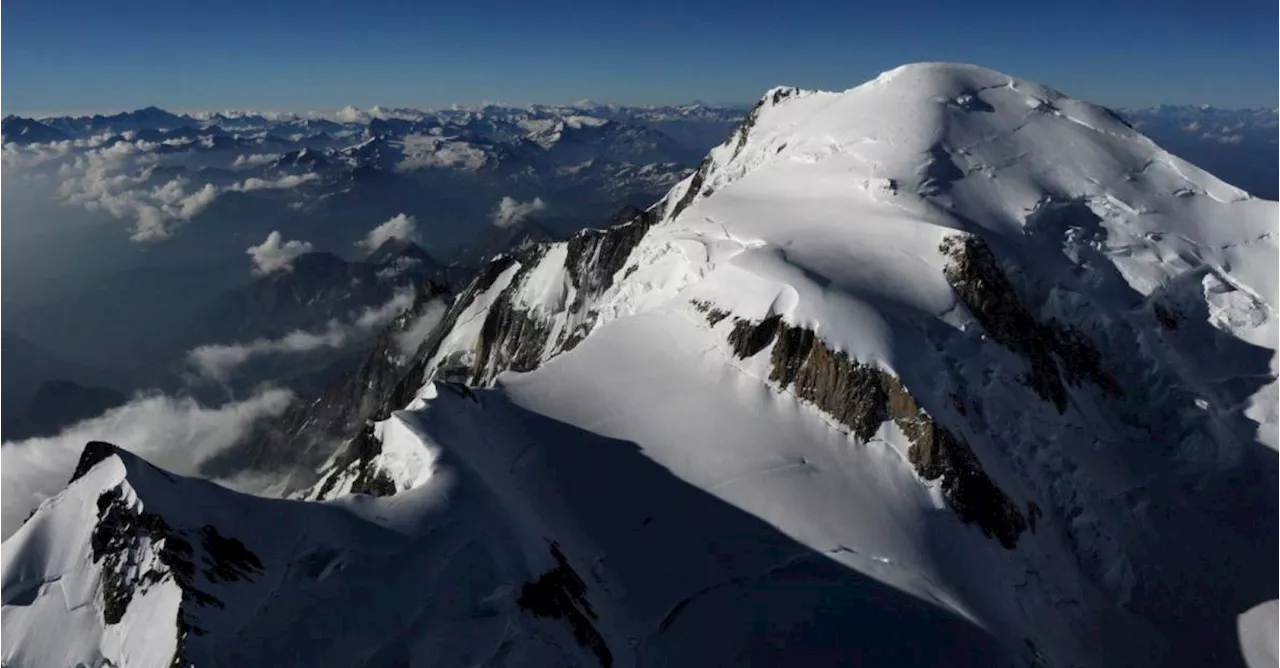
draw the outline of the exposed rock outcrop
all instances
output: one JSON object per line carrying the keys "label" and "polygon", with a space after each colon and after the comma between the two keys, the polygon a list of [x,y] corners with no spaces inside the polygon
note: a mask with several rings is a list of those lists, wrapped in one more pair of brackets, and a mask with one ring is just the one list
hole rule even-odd
{"label": "exposed rock outcrop", "polygon": [[1112,396],[1122,394],[1120,386],[1105,369],[1101,354],[1091,339],[1080,330],[1051,318],[1042,323],[1024,306],[989,245],[977,235],[958,235],[945,238],[939,249],[950,259],[944,272],[947,280],[974,317],[994,341],[1027,360],[1029,368],[1024,380],[1041,398],[1053,404],[1061,414],[1069,405],[1067,385],[1077,385],[1087,380]]}
{"label": "exposed rock outcrop", "polygon": [[535,617],[566,620],[569,625],[578,644],[589,649],[595,656],[603,668],[609,668],[613,662],[612,654],[604,638],[591,622],[598,617],[586,597],[586,584],[572,568],[556,542],[550,542],[550,551],[558,565],[532,582],[525,583],[517,602],[519,607]]}
{"label": "exposed rock outcrop", "polygon": [[[315,471],[344,443],[353,438],[371,420],[385,419],[392,411],[404,405],[396,391],[402,380],[411,373],[416,356],[405,355],[400,349],[400,337],[425,311],[433,302],[450,299],[447,285],[428,283],[418,287],[413,305],[389,324],[377,338],[359,366],[331,382],[318,396],[307,402],[296,402],[241,454],[255,471],[288,472],[287,487],[291,491],[316,483]],[[485,277],[483,272],[476,282]]]}
{"label": "exposed rock outcrop", "polygon": [[[189,606],[225,608],[224,602],[200,586],[199,574],[209,583],[252,580],[263,572],[264,566],[260,559],[238,539],[221,534],[215,527],[207,525],[194,534],[175,528],[159,514],[142,509],[142,504],[118,484],[103,491],[96,500],[97,516],[89,539],[92,562],[99,566],[103,619],[106,625],[118,624],[123,620],[134,598],[165,582],[173,582],[182,593],[175,622],[177,636],[176,647],[171,666],[189,665],[183,654],[187,634],[204,635],[205,630],[196,625]],[[90,442],[82,453],[73,480],[83,477],[90,469],[111,456],[132,457],[105,442]],[[198,573],[196,563],[205,567]]]}
{"label": "exposed rock outcrop", "polygon": [[940,482],[944,496],[961,522],[976,524],[987,537],[995,538],[1006,548],[1013,549],[1028,524],[1017,504],[989,479],[966,440],[938,424],[921,406],[896,376],[850,358],[844,351],[833,350],[811,330],[787,324],[777,315],[755,322],[738,318],[729,336],[729,343],[740,358],[753,357],[772,344],[769,380],[822,410],[862,441],[872,438],[884,422],[893,421],[910,441],[908,458],[923,479]]}
{"label": "exposed rock outcrop", "polygon": [[[329,394],[296,414],[300,432],[318,431],[331,443],[345,443],[322,477],[318,493],[322,499],[338,484],[335,472],[342,469],[355,476],[351,491],[379,495],[394,494],[394,483],[369,467],[381,448],[368,426],[409,403],[419,388],[429,380],[461,380],[473,385],[486,385],[503,371],[531,371],[552,357],[575,347],[594,327],[595,315],[588,306],[613,286],[615,275],[623,268],[635,247],[658,219],[653,212],[630,209],[619,214],[623,222],[608,228],[583,230],[565,242],[563,266],[553,268],[570,282],[577,296],[557,314],[523,307],[518,297],[534,270],[548,262],[550,245],[529,246],[515,255],[499,255],[483,267],[410,359],[389,365],[381,361],[377,346],[366,363],[387,373],[377,375],[378,381],[362,389],[358,398],[344,399],[339,389],[333,399],[335,407],[347,401],[360,408],[318,423],[326,426],[320,429],[312,415],[320,401],[329,402]],[[441,346],[479,296],[492,290],[499,277],[518,264],[519,268],[483,313],[484,320],[473,350],[441,357]],[[365,373],[344,380],[343,388],[366,382],[371,374]],[[557,317],[564,322],[557,332],[554,321]]]}
{"label": "exposed rock outcrop", "polygon": [[632,215],[623,223],[602,229],[586,229],[574,235],[568,242],[565,266],[574,286],[578,290],[572,309],[581,309],[586,300],[600,295],[612,286],[615,274],[622,269],[634,249],[657,220],[657,215],[650,211],[633,210]]}

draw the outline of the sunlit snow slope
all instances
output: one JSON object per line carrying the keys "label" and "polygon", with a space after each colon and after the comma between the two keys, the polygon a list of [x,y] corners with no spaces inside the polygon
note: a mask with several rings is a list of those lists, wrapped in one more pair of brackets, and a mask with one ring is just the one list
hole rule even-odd
{"label": "sunlit snow slope", "polygon": [[[304,501],[261,501],[209,487],[209,502],[170,511],[163,491],[129,494],[190,536],[207,523],[262,556],[258,581],[209,584],[208,594],[237,601],[222,610],[177,586],[172,565],[114,622],[104,618],[116,563],[85,547],[103,527],[102,495],[136,477],[129,455],[111,455],[44,507],[5,546],[4,658],[18,666],[108,660],[124,666],[217,661],[303,665],[492,664],[707,665],[1240,665],[1276,647],[1263,621],[1277,596],[1276,203],[1254,199],[1160,149],[1109,111],[986,69],[924,63],[896,69],[844,94],[773,89],[736,132],[660,202],[622,225],[492,260],[423,343],[399,386],[380,398],[380,420],[334,453]],[[325,635],[349,618],[388,623],[382,634]],[[76,647],[54,642],[56,626],[84,627]],[[164,541],[148,534],[140,554],[164,553]]]}

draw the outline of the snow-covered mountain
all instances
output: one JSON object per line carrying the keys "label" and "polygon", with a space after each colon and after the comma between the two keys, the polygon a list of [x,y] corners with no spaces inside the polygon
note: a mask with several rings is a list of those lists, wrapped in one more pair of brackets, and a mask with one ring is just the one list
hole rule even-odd
{"label": "snow-covered mountain", "polygon": [[1105,666],[1238,665],[1275,645],[1277,522],[1277,203],[1254,198],[1165,151],[1112,112],[1028,82],[969,65],[921,64],[901,67],[842,94],[780,88],[769,91],[733,134],[656,204],[616,225],[495,257],[425,332],[418,311],[395,321],[359,372],[312,404],[329,431],[298,452],[285,440],[259,462],[280,481],[321,460],[317,482],[289,488],[290,501],[255,498],[161,472],[108,444],[88,445],[67,491],[45,502],[4,545],[3,659],[13,665],[755,665]]}

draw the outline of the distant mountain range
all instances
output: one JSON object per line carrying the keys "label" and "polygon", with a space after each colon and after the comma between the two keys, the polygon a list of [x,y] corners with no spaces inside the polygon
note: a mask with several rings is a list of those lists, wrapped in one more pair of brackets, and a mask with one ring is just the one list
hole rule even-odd
{"label": "distant mountain range", "polygon": [[1276,109],[1222,109],[1209,106],[1163,106],[1135,109],[1123,109],[1119,111],[1137,129],[1168,150],[1224,179],[1260,197],[1273,200],[1280,199],[1277,136],[1279,116]]}
{"label": "distant mountain range", "polygon": [[[324,254],[300,260],[293,275],[265,282],[300,282],[321,264],[354,281],[368,250],[356,248],[370,228],[401,214],[415,219],[420,248],[451,280],[465,275],[494,254],[530,242],[564,237],[629,205],[646,206],[691,172],[703,155],[736,127],[746,109],[700,105],[655,107],[544,105],[522,108],[498,106],[430,111],[349,108],[327,115],[238,112],[179,114],[153,107],[117,114],[33,119],[8,115],[2,123],[5,183],[41,183],[45,189],[26,187],[5,205],[24,197],[46,197],[22,213],[6,205],[6,263],[12,272],[30,258],[48,256],[44,250],[24,252],[15,230],[31,229],[60,254],[85,243],[84,226],[70,228],[63,239],[51,240],[47,221],[74,215],[117,223],[117,237],[82,249],[98,268],[90,275],[83,262],[66,261],[53,282],[5,293],[6,327],[61,354],[72,354],[105,368],[129,367],[148,377],[190,343],[191,318],[202,318],[211,300],[246,285],[251,266],[244,252],[274,231]],[[271,334],[261,321],[227,317],[212,323],[210,341]],[[495,225],[498,205],[509,198],[519,215]],[[336,309],[373,306],[368,299],[354,298]],[[268,314],[278,321],[295,307],[283,302],[282,311]],[[91,227],[101,239],[111,225]],[[330,318],[335,312],[316,310],[317,317]],[[39,373],[43,381],[63,376]]]}

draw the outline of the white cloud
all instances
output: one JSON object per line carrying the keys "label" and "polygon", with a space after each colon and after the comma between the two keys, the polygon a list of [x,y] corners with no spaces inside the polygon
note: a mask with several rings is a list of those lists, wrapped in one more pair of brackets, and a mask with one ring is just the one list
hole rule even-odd
{"label": "white cloud", "polygon": [[284,242],[281,234],[277,231],[272,231],[267,237],[262,244],[250,247],[245,251],[252,259],[255,266],[254,273],[258,275],[264,275],[282,269],[291,269],[291,265],[294,259],[312,250],[312,243],[296,240]]}
{"label": "white cloud", "polygon": [[404,331],[397,334],[395,340],[400,353],[405,356],[413,355],[426,338],[440,321],[448,309],[448,303],[441,299],[436,299],[427,304],[422,313],[413,320]]}
{"label": "white cloud", "polygon": [[[319,180],[320,176],[314,173],[286,175],[276,179],[249,178],[222,188],[210,183],[195,185],[187,177],[179,176],[159,185],[152,182],[156,167],[161,157],[153,152],[161,144],[129,139],[131,133],[125,133],[125,138],[106,145],[107,137],[94,137],[87,139],[21,147],[6,145],[3,150],[3,163],[6,168],[28,168],[51,162],[58,165],[57,173],[63,180],[59,192],[64,203],[104,212],[118,219],[135,221],[130,237],[137,242],[151,242],[168,238],[179,224],[190,220],[212,205],[217,198],[227,191],[246,192],[273,189],[288,189]],[[251,164],[275,158],[267,155],[241,155],[234,164]]]}
{"label": "white cloud", "polygon": [[503,228],[510,227],[533,214],[546,208],[545,201],[535,197],[532,201],[522,203],[510,197],[503,197],[495,208],[492,214],[492,223],[498,227]]}
{"label": "white cloud", "polygon": [[320,175],[312,172],[300,175],[289,174],[274,180],[269,180],[253,177],[232,185],[227,189],[232,191],[245,192],[268,189],[287,189],[318,180]]}
{"label": "white cloud", "polygon": [[66,157],[74,147],[73,141],[68,140],[41,144],[31,144],[23,146],[12,143],[5,144],[0,155],[0,160],[5,168],[23,170],[30,169]]}
{"label": "white cloud", "polygon": [[376,250],[390,239],[399,239],[418,242],[417,222],[415,217],[401,213],[372,229],[363,240],[355,244],[371,252]]}
{"label": "white cloud", "polygon": [[278,158],[280,154],[240,154],[232,163],[233,168],[257,166],[269,163]]}
{"label": "white cloud", "polygon": [[190,180],[180,176],[158,186],[148,187],[155,172],[155,156],[147,153],[157,144],[145,142],[118,141],[104,148],[91,148],[60,168],[59,173],[65,177],[59,192],[65,203],[82,206],[92,211],[103,211],[118,219],[133,219],[135,223],[131,239],[141,242],[156,241],[169,237],[174,223],[189,220],[207,208],[219,195],[214,185],[207,183],[189,192]]}
{"label": "white cloud", "polygon": [[366,123],[370,118],[370,116],[356,107],[349,105],[331,114],[334,121],[341,123]]}
{"label": "white cloud", "polygon": [[92,440],[106,441],[124,448],[165,469],[184,475],[197,474],[205,462],[243,439],[259,420],[281,414],[292,399],[291,392],[279,389],[266,389],[245,400],[214,407],[203,405],[190,398],[178,398],[162,395],[140,395],[127,404],[67,428],[56,436],[4,443],[0,453],[3,505],[0,531],[5,539],[15,531],[40,501],[56,494],[64,488],[86,443]]}
{"label": "white cloud", "polygon": [[320,332],[297,330],[277,339],[260,338],[246,343],[202,345],[187,352],[187,361],[200,376],[208,380],[223,383],[230,379],[237,368],[254,358],[275,355],[304,354],[323,349],[339,349],[358,339],[368,335],[406,310],[413,302],[412,293],[397,293],[387,304],[366,309],[346,324],[333,320]]}
{"label": "white cloud", "polygon": [[206,183],[203,187],[178,202],[177,217],[184,220],[190,219],[208,207],[218,196],[216,188],[210,183]]}

